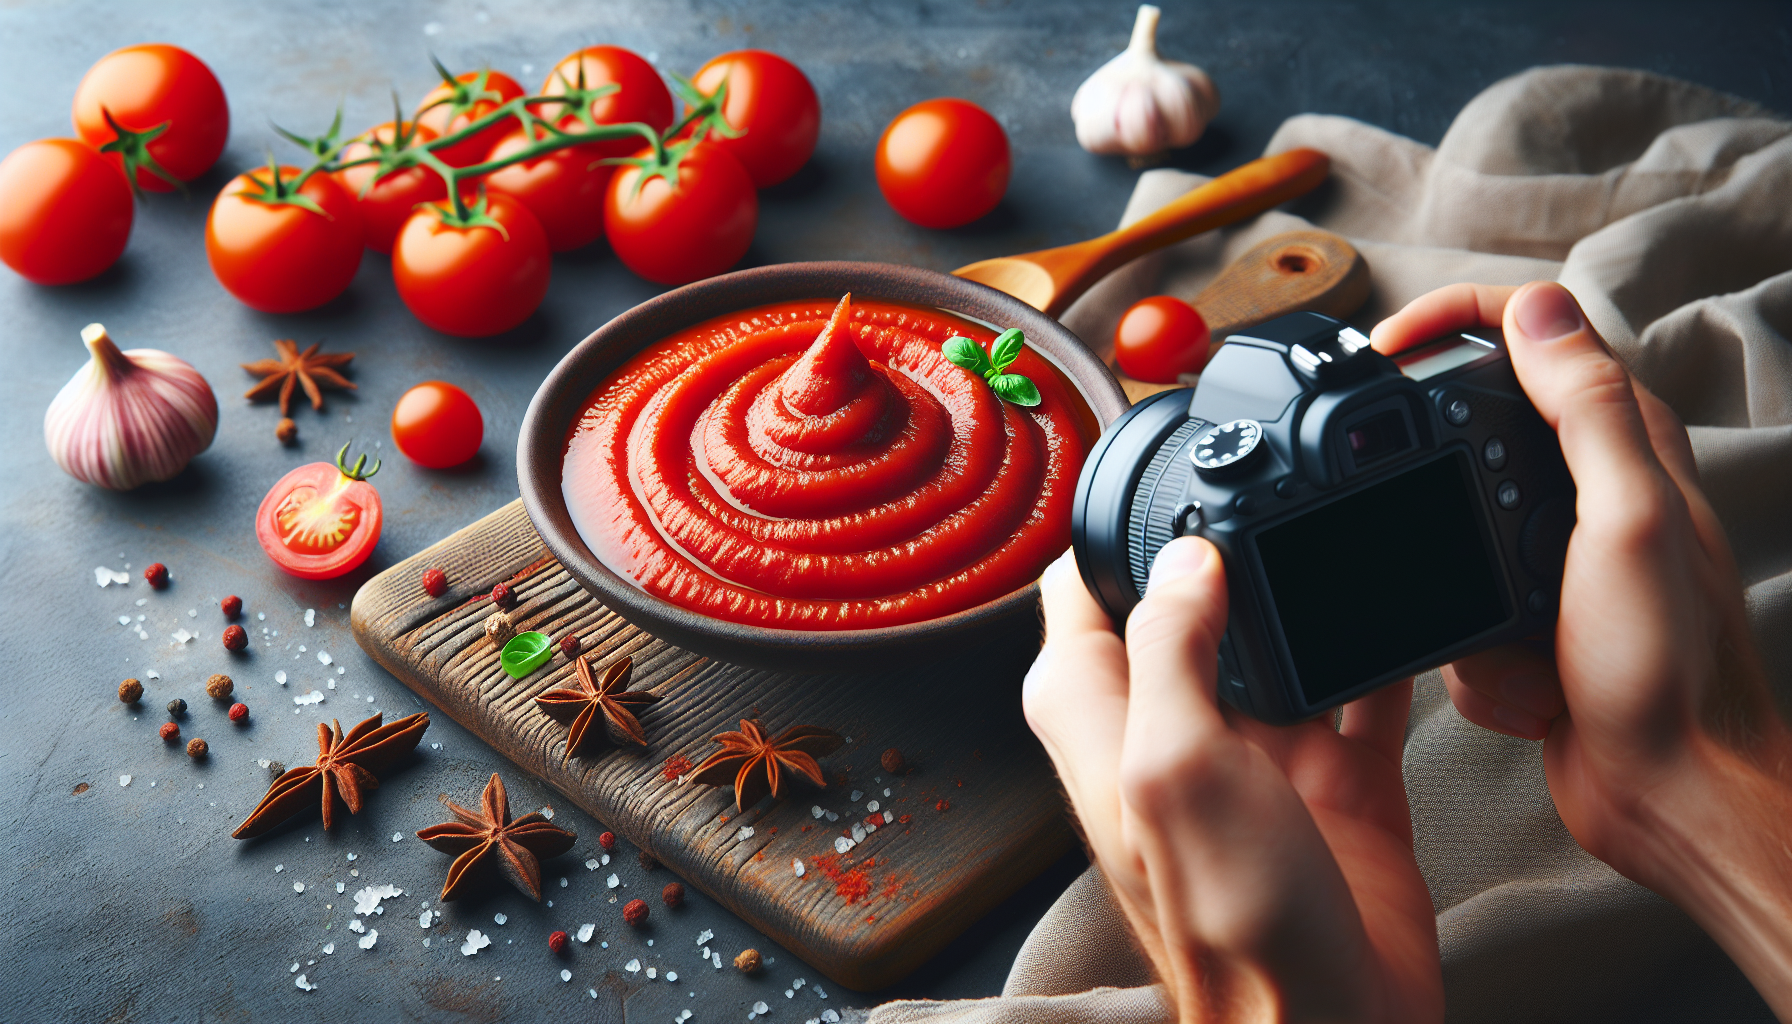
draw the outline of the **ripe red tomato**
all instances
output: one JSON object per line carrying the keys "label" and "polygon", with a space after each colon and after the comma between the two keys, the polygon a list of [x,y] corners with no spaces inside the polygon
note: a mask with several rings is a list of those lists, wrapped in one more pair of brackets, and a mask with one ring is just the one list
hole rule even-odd
{"label": "ripe red tomato", "polygon": [[414,386],[405,393],[394,408],[391,427],[394,440],[401,451],[413,461],[428,468],[443,469],[464,464],[477,453],[483,437],[483,420],[477,405],[461,388],[447,382],[431,381]]}
{"label": "ripe red tomato", "polygon": [[382,530],[382,507],[378,492],[365,480],[378,471],[379,463],[365,469],[365,454],[351,468],[344,463],[348,448],[345,444],[335,463],[317,462],[302,466],[283,476],[265,496],[257,511],[255,525],[257,539],[271,559],[288,574],[307,579],[330,579],[347,573],[361,565],[375,548]]}
{"label": "ripe red tomato", "polygon": [[[501,72],[489,70],[465,73],[455,76],[456,87],[444,82],[423,97],[413,117],[415,122],[434,131],[438,137],[455,134],[510,100],[524,95],[524,90],[516,81]],[[482,162],[492,147],[515,127],[515,119],[505,119],[452,146],[435,152],[449,166],[462,167]]]}
{"label": "ripe red tomato", "polygon": [[21,146],[0,162],[0,260],[30,281],[48,285],[72,283],[90,278],[110,267],[126,247],[134,215],[132,195],[125,175],[91,145],[72,139],[44,139]]}
{"label": "ripe red tomato", "polygon": [[789,178],[812,156],[819,135],[821,112],[816,92],[804,73],[787,59],[763,50],[742,50],[719,55],[702,66],[691,80],[700,92],[710,96],[727,81],[727,94],[722,113],[729,126],[744,133],[731,139],[712,132],[709,140],[730,153],[745,167],[756,187],[764,188]]}
{"label": "ripe red tomato", "polygon": [[[172,177],[184,183],[200,176],[217,161],[229,135],[229,110],[224,92],[214,73],[194,55],[173,45],[152,43],[126,47],[109,53],[89,69],[77,88],[71,113],[78,137],[97,148],[118,138],[102,112],[102,106],[121,127],[133,132],[149,132],[166,123],[168,128],[146,143],[147,155]],[[175,185],[141,164],[135,172],[139,187],[158,192],[172,191]],[[123,170],[123,157],[117,153],[106,154]]]}
{"label": "ripe red tomato", "polygon": [[877,181],[886,200],[903,218],[926,228],[949,228],[966,224],[992,211],[1005,193],[1011,170],[1009,142],[999,123],[978,105],[962,99],[940,98],[921,102],[900,113],[885,130],[878,144],[875,163]]}
{"label": "ripe red tomato", "polygon": [[500,333],[522,323],[539,305],[547,292],[552,263],[545,231],[525,206],[504,193],[492,192],[486,196],[486,214],[504,230],[489,226],[454,227],[445,223],[437,210],[426,206],[413,214],[401,231],[393,252],[393,274],[398,293],[412,313],[426,324],[442,332],[463,337],[482,337]]}
{"label": "ripe red tomato", "polygon": [[[584,146],[573,146],[495,171],[484,179],[492,190],[512,196],[531,211],[545,233],[550,251],[561,252],[579,248],[603,236],[604,193],[615,168],[593,162],[598,159]],[[497,160],[524,149],[532,140],[519,128],[498,143],[486,159]]]}
{"label": "ripe red tomato", "polygon": [[[378,252],[390,254],[399,232],[418,204],[446,199],[446,187],[440,175],[427,168],[415,167],[389,174],[367,187],[377,171],[377,165],[369,164],[334,172],[336,179],[356,200],[362,215],[364,244]],[[354,141],[344,148],[340,159],[350,161],[375,155],[375,148],[368,141]],[[363,133],[362,139],[375,138],[390,144],[395,139],[395,125],[389,122]],[[415,145],[421,145],[437,137],[433,130],[418,125],[415,129]],[[405,128],[409,131],[412,127],[407,121]]]}
{"label": "ripe red tomato", "polygon": [[[540,89],[540,96],[563,95],[569,87],[578,87],[582,72],[585,89],[614,83],[618,90],[590,101],[590,113],[597,124],[644,123],[663,133],[675,119],[672,97],[654,67],[629,49],[608,45],[585,47],[561,60],[547,75]],[[643,145],[638,139],[623,139],[577,147],[595,159],[629,156]],[[563,106],[542,105],[534,110],[545,119],[564,113],[556,123],[564,130],[579,130],[583,122]]]}
{"label": "ripe red tomato", "polygon": [[652,176],[637,188],[645,172],[638,166],[623,164],[612,178],[605,202],[605,226],[611,245],[624,264],[641,277],[665,285],[682,284],[721,273],[739,261],[751,244],[757,221],[757,199],[752,179],[738,161],[714,143],[685,141],[668,148],[678,156],[674,184],[660,176]]}
{"label": "ripe red tomato", "polygon": [[1210,349],[1210,331],[1200,313],[1187,303],[1170,296],[1151,296],[1137,302],[1124,313],[1116,328],[1114,345],[1116,361],[1124,373],[1138,381],[1167,384],[1177,383],[1179,374],[1200,372],[1207,360]]}
{"label": "ripe red tomato", "polygon": [[[361,217],[354,198],[327,173],[313,173],[297,192],[323,210],[324,215],[291,203],[266,202],[256,198],[270,188],[275,176],[264,166],[238,176],[225,186],[211,209],[206,232],[207,257],[217,279],[240,301],[263,312],[288,313],[315,308],[342,293],[353,279],[360,263],[364,243]],[[287,190],[303,173],[297,167],[280,167],[281,186]]]}

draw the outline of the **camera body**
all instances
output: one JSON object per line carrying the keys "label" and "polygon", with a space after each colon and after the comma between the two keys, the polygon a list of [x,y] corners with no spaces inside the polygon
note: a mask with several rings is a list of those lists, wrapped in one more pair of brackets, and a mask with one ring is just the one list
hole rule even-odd
{"label": "camera body", "polygon": [[1362,335],[1341,321],[1315,313],[1295,313],[1228,338],[1212,357],[1197,386],[1147,397],[1108,428],[1083,465],[1073,508],[1073,547],[1083,580],[1118,625],[1141,600],[1156,552],[1176,535],[1202,535],[1223,553],[1230,600],[1218,688],[1221,697],[1256,718],[1275,723],[1299,722],[1389,683],[1486,648],[1554,629],[1567,542],[1575,521],[1575,492],[1555,435],[1519,387],[1499,334],[1451,334],[1391,358],[1374,351]]}

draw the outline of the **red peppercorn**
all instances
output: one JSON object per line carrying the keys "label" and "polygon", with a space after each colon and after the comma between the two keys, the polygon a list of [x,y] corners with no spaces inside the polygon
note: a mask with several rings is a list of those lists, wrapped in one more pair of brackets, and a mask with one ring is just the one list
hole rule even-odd
{"label": "red peppercorn", "polygon": [[580,651],[582,646],[579,636],[570,633],[560,638],[559,647],[562,653],[569,659],[576,658]]}
{"label": "red peppercorn", "polygon": [[644,900],[636,898],[624,905],[623,914],[625,922],[631,926],[639,926],[647,920],[650,911]]}
{"label": "red peppercorn", "polygon": [[936,810],[943,813],[949,811],[950,807],[950,802],[944,799],[939,799],[936,804]]}
{"label": "red peppercorn", "polygon": [[515,605],[517,600],[514,592],[507,584],[500,582],[494,586],[490,594],[491,601],[500,608],[509,609]]}
{"label": "red peppercorn", "polygon": [[675,881],[667,884],[662,891],[662,900],[668,908],[677,908],[681,906],[684,900],[684,888],[681,883]]}
{"label": "red peppercorn", "polygon": [[241,612],[243,603],[240,597],[232,595],[223,599],[220,604],[222,613],[228,618],[236,618]]}
{"label": "red peppercorn", "polygon": [[549,935],[548,944],[551,952],[557,955],[563,955],[567,948],[569,939],[565,931],[554,931]]}
{"label": "red peppercorn", "polygon": [[615,848],[616,842],[616,838],[613,832],[605,831],[599,837],[599,844],[606,852],[611,851]]}
{"label": "red peppercorn", "polygon": [[166,742],[170,742],[178,740],[180,733],[179,725],[174,721],[164,722],[160,728],[159,733],[161,739]]}
{"label": "red peppercorn", "polygon": [[233,624],[229,626],[223,631],[222,638],[223,646],[230,651],[240,651],[248,645],[248,635],[242,626]]}
{"label": "red peppercorn", "polygon": [[169,578],[168,570],[164,564],[157,562],[150,565],[145,569],[143,574],[144,578],[152,588],[160,589],[166,586]]}
{"label": "red peppercorn", "polygon": [[444,595],[447,589],[447,576],[440,568],[429,568],[423,573],[421,580],[423,588],[431,597],[438,598]]}
{"label": "red peppercorn", "polygon": [[248,717],[249,710],[245,704],[239,702],[232,705],[228,712],[228,716],[231,721],[235,723],[240,723]]}

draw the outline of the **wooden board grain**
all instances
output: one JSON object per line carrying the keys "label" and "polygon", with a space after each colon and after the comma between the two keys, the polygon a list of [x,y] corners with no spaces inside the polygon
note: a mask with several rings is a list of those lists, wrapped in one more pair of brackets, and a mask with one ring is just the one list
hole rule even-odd
{"label": "wooden board grain", "polygon": [[[491,745],[839,984],[871,990],[896,982],[1065,852],[1073,841],[1049,762],[1022,720],[1018,688],[1039,641],[1031,630],[952,662],[821,676],[750,669],[701,658],[635,629],[588,594],[547,552],[518,500],[371,579],[355,596],[350,619],[358,642],[396,677]],[[485,595],[506,579],[520,597],[511,621],[556,639],[575,632],[596,666],[626,654],[635,658],[634,686],[663,696],[641,716],[648,748],[590,747],[563,766],[567,725],[536,708],[535,695],[571,681],[572,667],[561,654],[520,682],[505,674],[482,626],[495,609]],[[825,791],[803,784],[783,800],[766,800],[737,814],[731,790],[676,784],[660,774],[666,760],[680,753],[698,762],[714,748],[709,738],[753,716],[774,732],[794,724],[824,724],[853,741],[822,761],[830,782]],[[849,902],[816,865],[875,799],[898,817],[840,858],[843,867],[860,866],[871,883],[870,898]],[[445,570],[451,590],[432,600],[418,582],[430,566]],[[883,772],[879,757],[894,746],[914,767],[901,777]],[[812,816],[816,805],[837,813],[838,822]],[[799,879],[791,864],[799,858],[807,868]]]}

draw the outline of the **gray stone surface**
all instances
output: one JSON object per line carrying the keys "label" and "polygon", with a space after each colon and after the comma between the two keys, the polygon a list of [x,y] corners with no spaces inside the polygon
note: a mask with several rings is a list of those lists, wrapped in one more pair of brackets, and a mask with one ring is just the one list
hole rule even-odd
{"label": "gray stone surface", "polygon": [[[12,97],[0,110],[0,153],[37,137],[69,134],[68,107],[81,73],[110,48],[151,39],[184,44],[215,68],[231,100],[234,132],[222,162],[185,197],[149,196],[121,263],[86,285],[42,289],[0,270],[0,602],[0,766],[16,781],[4,811],[0,1017],[8,1020],[667,1019],[689,1007],[698,1021],[743,1019],[759,999],[782,1021],[898,995],[993,995],[1027,928],[1078,868],[1072,857],[892,992],[864,995],[837,989],[702,897],[630,934],[602,881],[615,870],[630,895],[652,896],[669,875],[642,871],[625,845],[610,866],[587,871],[601,825],[568,806],[555,820],[580,833],[575,852],[545,868],[550,909],[505,890],[448,909],[443,924],[419,928],[449,862],[411,834],[442,817],[437,793],[469,802],[492,771],[504,772],[519,811],[555,801],[528,777],[439,714],[413,762],[391,776],[362,812],[326,835],[313,819],[249,844],[227,838],[268,782],[258,759],[309,763],[315,721],[418,710],[420,702],[355,648],[344,607],[364,578],[512,499],[516,427],[537,382],[562,353],[595,326],[657,291],[624,270],[602,246],[555,259],[553,289],[539,313],[507,337],[474,342],[438,336],[407,315],[390,285],[388,260],[370,253],[346,296],[303,316],[264,316],[235,303],[210,276],[201,242],[210,199],[231,175],[284,148],[268,123],[315,132],[340,100],[352,129],[384,119],[393,86],[411,102],[430,84],[429,51],[458,69],[488,62],[533,86],[556,58],[582,44],[616,41],[687,73],[716,52],[751,45],[779,50],[805,67],[823,98],[824,128],[816,159],[791,182],[766,193],[751,263],[849,257],[951,268],[971,260],[1078,240],[1111,227],[1130,193],[1134,171],[1076,149],[1066,111],[1074,85],[1125,42],[1133,5],[1115,3],[774,3],[300,4],[15,2],[0,7],[0,57]],[[1308,110],[1347,114],[1435,143],[1460,105],[1491,81],[1531,64],[1571,61],[1632,65],[1694,79],[1785,110],[1792,105],[1792,16],[1777,4],[1331,5],[1218,1],[1165,7],[1163,49],[1209,69],[1225,97],[1221,118],[1177,163],[1211,173],[1253,157],[1283,117]],[[120,496],[63,477],[40,442],[43,407],[85,357],[76,332],[97,319],[125,345],[164,348],[191,360],[212,382],[223,407],[218,442],[175,481]],[[909,103],[942,93],[970,97],[994,112],[1011,132],[1017,164],[1008,198],[985,221],[949,233],[916,229],[893,216],[874,190],[870,148],[887,120]],[[250,522],[264,490],[292,466],[327,457],[350,438],[384,455],[385,535],[369,566],[343,580],[312,584],[280,574],[254,543]],[[466,386],[485,412],[487,435],[478,461],[453,473],[421,470],[393,452],[384,422],[405,387],[435,377]],[[250,382],[236,364],[268,355],[277,336],[354,352],[358,391],[297,412],[303,442],[285,451],[271,437],[277,413],[239,399]],[[364,952],[347,929],[355,890],[371,883],[405,889],[373,922],[379,944]],[[754,944],[776,960],[758,980],[700,964],[693,938],[708,927],[725,957]],[[154,736],[173,696],[192,705],[182,732],[207,738],[215,753],[198,766]],[[242,595],[257,643],[245,658],[223,652],[218,597]],[[212,671],[230,672],[253,713],[247,728],[232,728],[201,688]],[[561,963],[544,946],[548,931],[594,921],[599,934]],[[125,675],[144,678],[148,693],[138,712],[112,698]],[[153,560],[170,565],[174,585],[152,593],[138,575]],[[96,588],[93,567],[130,565],[129,586]],[[496,940],[474,958],[457,951],[473,926]],[[292,699],[330,676],[324,704],[296,709]],[[658,981],[622,969],[632,957],[662,972]],[[117,621],[142,616],[146,641]]]}

